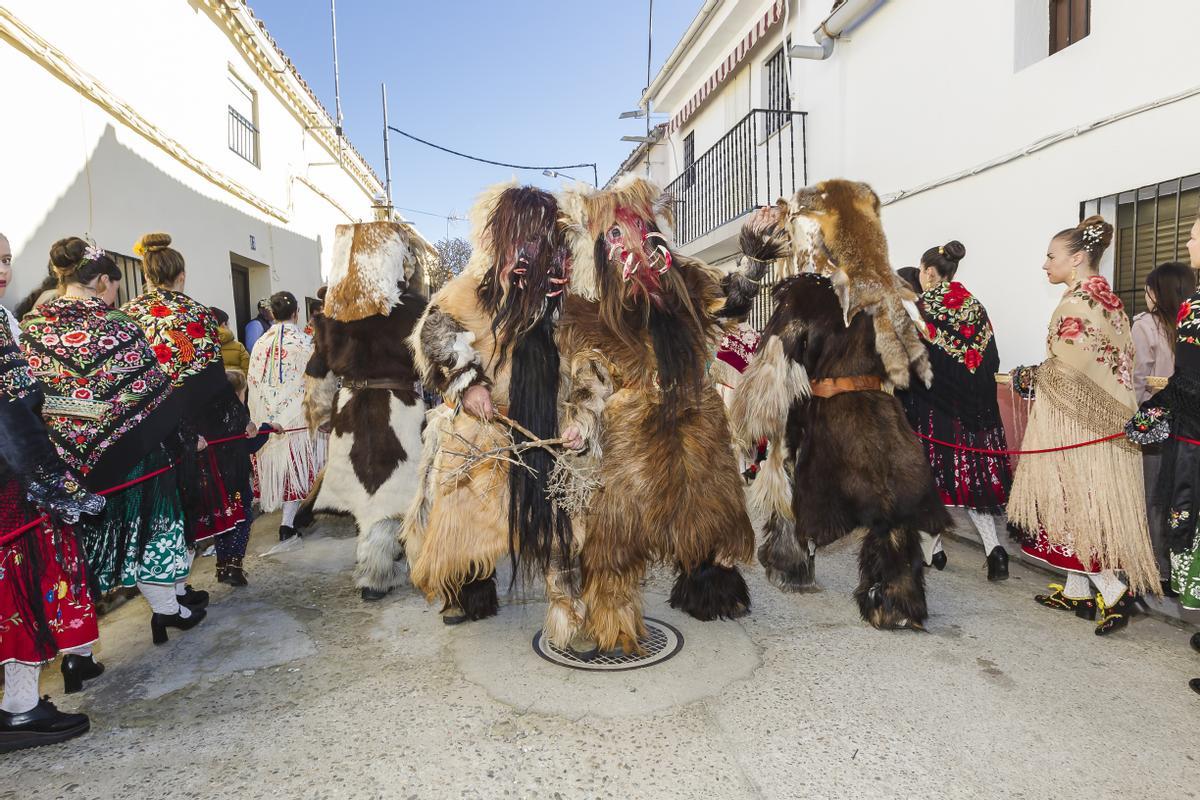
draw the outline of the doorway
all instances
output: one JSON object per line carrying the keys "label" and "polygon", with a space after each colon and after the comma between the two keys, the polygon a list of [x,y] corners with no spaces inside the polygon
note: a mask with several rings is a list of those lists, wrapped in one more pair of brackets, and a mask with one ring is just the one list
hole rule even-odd
{"label": "doorway", "polygon": [[245,342],[245,327],[251,319],[250,281],[249,268],[236,264],[231,264],[231,272],[234,306],[235,326],[234,331],[239,341]]}

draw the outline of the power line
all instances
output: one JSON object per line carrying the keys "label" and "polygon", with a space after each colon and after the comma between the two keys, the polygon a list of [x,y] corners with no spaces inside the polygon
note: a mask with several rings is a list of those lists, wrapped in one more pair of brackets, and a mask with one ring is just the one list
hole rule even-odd
{"label": "power line", "polygon": [[584,163],[553,166],[534,166],[509,163],[473,156],[433,143],[389,125],[388,129],[408,138],[438,150],[474,161],[507,168],[536,171],[553,170],[560,170],[589,167],[593,168],[594,182],[598,180],[597,167],[595,163]]}
{"label": "power line", "polygon": [[441,218],[453,221],[468,221],[467,218],[431,212],[411,208],[399,207],[394,207],[398,210]]}

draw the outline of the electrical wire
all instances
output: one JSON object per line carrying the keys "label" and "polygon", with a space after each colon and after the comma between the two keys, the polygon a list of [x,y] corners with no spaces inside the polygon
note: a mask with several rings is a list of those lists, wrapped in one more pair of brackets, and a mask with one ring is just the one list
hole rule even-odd
{"label": "electrical wire", "polygon": [[536,166],[516,164],[498,161],[470,155],[433,143],[389,125],[388,129],[401,135],[435,149],[454,155],[474,161],[507,168],[538,171],[549,170],[561,170],[596,166],[592,163],[584,163],[553,166]]}

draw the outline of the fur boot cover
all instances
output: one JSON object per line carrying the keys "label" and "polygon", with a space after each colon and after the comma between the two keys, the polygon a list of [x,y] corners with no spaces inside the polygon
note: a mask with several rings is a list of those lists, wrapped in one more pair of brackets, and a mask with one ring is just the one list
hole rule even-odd
{"label": "fur boot cover", "polygon": [[413,358],[406,341],[425,308],[423,254],[428,246],[409,228],[389,221],[338,227],[334,245],[334,267],[324,316],[314,321],[315,351],[306,371],[305,413],[310,425],[327,425],[331,431],[327,463],[318,489],[305,503],[305,511],[335,511],[352,514],[359,529],[354,583],[361,588],[385,592],[400,583],[401,522],[419,483],[417,467],[424,413]]}
{"label": "fur boot cover", "polygon": [[[763,342],[735,394],[731,415],[747,442],[765,435],[770,441],[770,455],[751,496],[765,536],[759,554],[773,583],[788,590],[812,584],[812,551],[859,529],[868,529],[860,558],[861,582],[857,595],[864,618],[877,627],[919,627],[926,617],[923,578],[911,572],[911,558],[919,530],[938,535],[950,525],[921,449],[896,398],[883,389],[889,384],[907,385],[910,367],[920,373],[929,367],[914,324],[904,309],[905,295],[893,286],[875,195],[864,185],[832,180],[802,191],[785,208],[765,210],[748,221],[742,243],[763,257],[796,260],[830,275],[806,270],[782,279],[772,290],[775,309],[763,333]],[[834,392],[827,389],[832,379],[843,379]],[[791,515],[782,507],[790,494]]]}

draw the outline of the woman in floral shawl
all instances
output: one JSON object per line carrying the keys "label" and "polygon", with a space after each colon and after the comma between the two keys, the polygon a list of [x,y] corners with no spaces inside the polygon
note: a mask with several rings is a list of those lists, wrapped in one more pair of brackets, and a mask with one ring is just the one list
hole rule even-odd
{"label": "woman in floral shawl", "polygon": [[312,339],[297,326],[298,304],[291,292],[281,291],[271,297],[271,309],[276,323],[258,339],[251,354],[249,374],[249,404],[252,420],[285,430],[302,429],[273,435],[256,456],[256,470],[261,508],[266,513],[282,508],[280,542],[295,536],[294,521],[301,502],[305,498],[324,464],[328,434],[308,432],[303,408],[305,368],[313,351]]}
{"label": "woman in floral shawl", "polygon": [[[1008,450],[996,394],[995,374],[1000,362],[995,336],[985,308],[962,284],[953,280],[967,249],[958,240],[927,250],[921,258],[919,308],[926,325],[926,344],[933,372],[933,384],[927,388],[921,381],[913,381],[906,392],[898,392],[911,425],[926,438],[922,442],[941,498],[947,506],[965,507],[984,544],[988,580],[996,581],[1008,578],[1008,554],[998,540],[995,516],[1004,510],[1013,477],[1008,457],[955,449],[929,439],[982,450]],[[930,561],[941,570],[945,564],[945,553],[938,548]]]}
{"label": "woman in floral shawl", "polygon": [[[1009,519],[1025,532],[1024,552],[1068,573],[1065,585],[1051,584],[1051,593],[1034,597],[1040,604],[1097,620],[1096,635],[1104,635],[1126,626],[1133,611],[1132,592],[1159,591],[1158,573],[1147,527],[1140,450],[1124,438],[1078,448],[1024,457],[1019,463],[1008,508]],[[1014,371],[1014,382],[1023,394],[1036,394],[1022,447],[1023,451],[1062,447],[1104,437],[1120,430],[1136,406],[1132,371],[1134,354],[1129,320],[1106,279],[1096,273],[1099,261],[1114,235],[1112,226],[1096,215],[1052,238],[1044,268],[1051,283],[1068,287],[1049,322],[1046,362]],[[1119,569],[1127,575],[1128,586],[1115,573]]]}
{"label": "woman in floral shawl", "polygon": [[[184,502],[189,546],[215,536],[219,550],[248,515],[249,499],[242,494],[249,477],[250,459],[246,441],[227,441],[216,447],[207,447],[207,440],[256,435],[247,411],[225,377],[218,324],[211,309],[185,294],[186,268],[183,256],[170,246],[172,237],[164,233],[145,234],[133,248],[141,256],[149,289],[121,309],[139,324],[176,392],[181,408],[181,430],[189,456],[176,467],[180,490]],[[208,595],[180,584],[181,602],[193,606],[206,604]],[[227,561],[231,555],[222,551],[218,561]],[[239,565],[245,549],[235,554]]]}
{"label": "woman in floral shawl", "polygon": [[[68,693],[81,689],[84,679],[99,676],[104,667],[93,659],[92,645],[98,638],[96,614],[86,580],[86,567],[73,526],[82,515],[102,512],[105,500],[86,491],[57,455],[40,415],[43,394],[12,334],[11,316],[0,306],[0,661],[4,674],[3,698],[0,702],[0,753],[63,741],[88,731],[89,721],[85,715],[59,712],[48,698],[39,700],[38,680],[42,665],[63,652],[63,673]],[[8,278],[3,246],[0,242],[0,274]]]}
{"label": "woman in floral shawl", "polygon": [[80,527],[93,591],[100,594],[121,586],[137,586],[154,611],[150,624],[156,645],[166,641],[166,627],[191,628],[205,616],[202,609],[192,610],[176,600],[176,584],[183,584],[189,571],[184,519],[171,462],[179,456],[177,396],[140,329],[129,317],[113,308],[122,273],[108,254],[74,236],[54,243],[50,255],[63,295],[36,308],[24,323],[22,341],[30,367],[45,387],[44,417],[61,458],[94,492],[146,477],[150,479],[110,496],[103,517],[81,520]]}

